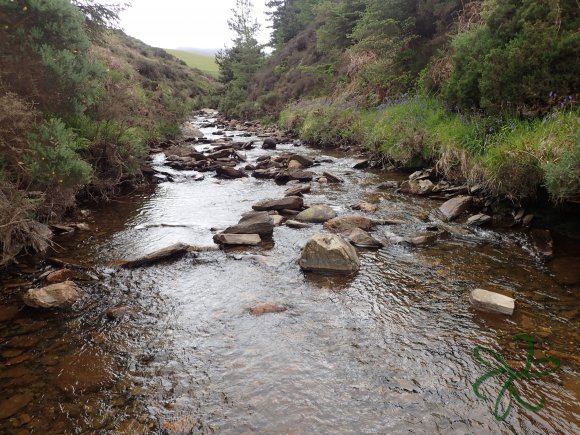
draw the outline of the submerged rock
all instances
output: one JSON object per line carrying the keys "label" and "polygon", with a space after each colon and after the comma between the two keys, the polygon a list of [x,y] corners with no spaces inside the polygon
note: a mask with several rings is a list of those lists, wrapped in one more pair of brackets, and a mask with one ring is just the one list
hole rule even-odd
{"label": "submerged rock", "polygon": [[335,175],[332,174],[328,172],[323,172],[323,177],[326,178],[327,182],[332,183],[344,183],[344,180]]}
{"label": "submerged rock", "polygon": [[289,209],[294,210],[298,209],[302,209],[303,205],[303,198],[295,196],[289,196],[284,198],[278,199],[269,199],[261,201],[253,205],[252,208],[257,211],[280,210]]}
{"label": "submerged rock", "polygon": [[97,391],[103,388],[110,387],[114,381],[114,373],[116,369],[115,361],[110,357],[99,352],[95,349],[86,349],[77,354],[67,355],[63,357],[57,367],[55,372],[57,376],[55,383],[59,389],[68,394],[77,394],[83,392],[88,393]]}
{"label": "submerged rock", "polygon": [[295,219],[298,221],[310,223],[323,223],[327,221],[336,217],[337,213],[330,207],[326,205],[315,205],[298,214]]}
{"label": "submerged rock", "polygon": [[330,231],[337,233],[348,233],[354,228],[359,228],[363,230],[368,231],[380,222],[362,216],[356,215],[344,215],[332,219],[328,221],[324,224],[324,228]]}
{"label": "submerged rock", "polygon": [[68,307],[72,305],[82,297],[82,291],[71,281],[64,281],[66,282],[50,285],[42,288],[30,289],[23,295],[23,302],[27,305],[34,308],[61,308]]}
{"label": "submerged rock", "polygon": [[447,201],[441,205],[439,209],[447,221],[451,221],[459,216],[468,209],[472,202],[473,198],[470,196],[458,196]]}
{"label": "submerged rock", "polygon": [[580,257],[561,257],[550,262],[548,266],[550,271],[554,274],[557,282],[564,285],[575,285],[580,283]]}
{"label": "submerged rock", "polygon": [[133,260],[124,260],[115,264],[119,267],[126,268],[134,268],[143,266],[147,266],[170,259],[176,259],[184,255],[189,252],[190,246],[182,243],[178,243]]}
{"label": "submerged rock", "polygon": [[[550,231],[546,229],[534,229],[530,231],[530,235],[536,250],[544,259],[551,259],[554,255],[554,246],[552,237]],[[580,264],[577,266],[580,267]]]}
{"label": "submerged rock", "polygon": [[46,277],[46,281],[51,284],[55,283],[59,283],[72,279],[75,275],[75,274],[72,270],[68,269],[64,268],[66,269],[62,269],[49,273]]}
{"label": "submerged rock", "polygon": [[14,415],[20,411],[24,408],[33,400],[34,396],[32,393],[26,392],[28,393],[18,394],[14,395],[7,399],[0,401],[0,420],[8,418]]}
{"label": "submerged rock", "polygon": [[435,234],[430,234],[420,235],[413,237],[405,239],[406,242],[415,246],[422,246],[434,243],[438,239],[438,235],[437,233]]}
{"label": "submerged rock", "polygon": [[306,228],[310,228],[312,225],[308,223],[296,221],[297,220],[287,220],[285,224],[287,226],[291,228],[298,229]]}
{"label": "submerged rock", "polygon": [[359,228],[355,228],[349,233],[348,237],[349,241],[355,246],[363,248],[371,248],[378,249],[384,246],[384,243],[374,238],[370,234],[363,230]]}
{"label": "submerged rock", "polygon": [[320,272],[343,273],[353,273],[359,270],[360,266],[360,261],[355,249],[340,236],[332,234],[317,234],[310,238],[302,251],[299,263],[300,267],[305,271]]}
{"label": "submerged rock", "polygon": [[359,210],[368,213],[375,213],[378,209],[377,205],[369,203],[369,202],[362,201],[350,207],[354,210]]}
{"label": "submerged rock", "polygon": [[293,196],[301,194],[310,192],[311,190],[311,184],[299,184],[286,190],[285,195],[286,196]]}
{"label": "submerged rock", "polygon": [[254,316],[261,316],[265,314],[275,313],[279,313],[287,311],[286,307],[270,303],[264,303],[266,304],[261,304],[254,307],[249,310],[250,314]]}
{"label": "submerged rock", "polygon": [[487,311],[510,315],[513,314],[515,303],[514,299],[504,295],[497,293],[481,289],[474,289],[470,295],[470,302],[477,308]]}

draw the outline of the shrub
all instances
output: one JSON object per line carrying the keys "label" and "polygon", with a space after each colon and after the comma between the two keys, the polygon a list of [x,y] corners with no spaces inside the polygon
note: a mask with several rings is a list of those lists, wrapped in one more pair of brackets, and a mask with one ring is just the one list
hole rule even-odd
{"label": "shrub", "polygon": [[[0,48],[3,58],[2,75],[13,91],[23,96],[32,98],[38,105],[39,109],[62,115],[68,115],[78,113],[95,101],[100,91],[100,79],[104,71],[100,64],[92,60],[89,54],[90,42],[84,30],[84,17],[76,7],[66,0],[29,0],[25,1],[2,2],[3,13],[0,19]],[[14,28],[14,23],[19,23],[18,27]]]}
{"label": "shrub", "polygon": [[80,187],[90,182],[91,166],[82,159],[79,153],[87,149],[90,143],[87,139],[80,138],[72,129],[66,127],[64,123],[58,118],[50,118],[39,126],[35,132],[31,134],[29,144],[31,153],[24,158],[32,184],[39,188],[45,188],[52,185],[59,185],[70,188]]}
{"label": "shrub", "polygon": [[526,114],[536,114],[549,109],[551,92],[561,95],[573,94],[579,88],[580,80],[577,70],[577,60],[580,55],[580,35],[577,31],[578,25],[577,5],[572,2],[549,2],[542,0],[488,0],[486,4],[485,24],[459,34],[454,39],[453,71],[449,80],[444,86],[444,93],[449,104],[460,109],[482,108],[491,113],[498,113],[514,107]]}
{"label": "shrub", "polygon": [[14,186],[6,183],[0,184],[0,218],[0,267],[4,266],[13,260],[13,258],[25,248],[30,247],[34,251],[42,253],[48,248],[51,232],[49,228],[35,220],[36,205],[34,200],[26,197],[25,193]]}

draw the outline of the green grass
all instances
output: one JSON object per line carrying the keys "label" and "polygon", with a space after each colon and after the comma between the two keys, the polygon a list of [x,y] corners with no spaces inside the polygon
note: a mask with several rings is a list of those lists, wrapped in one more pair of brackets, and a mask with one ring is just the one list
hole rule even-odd
{"label": "green grass", "polygon": [[179,59],[184,61],[189,66],[210,74],[217,77],[218,73],[218,66],[216,62],[214,57],[187,51],[171,49],[166,49],[166,51],[170,53]]}
{"label": "green grass", "polygon": [[541,188],[545,188],[555,203],[566,201],[580,201],[580,117],[578,111],[567,109],[553,112],[540,118],[526,120],[510,117],[481,117],[477,115],[449,113],[439,99],[415,97],[404,100],[376,109],[356,109],[302,102],[281,112],[279,126],[296,132],[305,143],[321,146],[337,146],[345,144],[359,144],[378,154],[399,167],[412,168],[435,165],[440,173],[447,178],[472,185],[483,184],[490,194],[515,199],[534,199]]}

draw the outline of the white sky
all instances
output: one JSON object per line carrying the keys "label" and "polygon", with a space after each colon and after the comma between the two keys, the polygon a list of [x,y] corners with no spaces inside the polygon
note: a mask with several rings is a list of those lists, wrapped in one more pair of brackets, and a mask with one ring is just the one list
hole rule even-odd
{"label": "white sky", "polygon": [[[231,46],[232,35],[227,26],[227,19],[231,17],[231,9],[235,6],[236,0],[132,0],[132,5],[121,14],[121,26],[126,33],[145,42],[150,45],[163,48],[193,47],[198,48],[222,48],[226,45]],[[269,24],[264,13],[266,0],[254,0],[254,15],[261,24],[261,30],[258,38],[261,43],[268,42],[270,29],[266,28]]]}

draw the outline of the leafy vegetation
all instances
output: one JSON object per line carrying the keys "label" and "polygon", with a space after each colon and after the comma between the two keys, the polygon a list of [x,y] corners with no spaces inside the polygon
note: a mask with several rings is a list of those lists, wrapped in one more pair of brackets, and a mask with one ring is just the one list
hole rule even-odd
{"label": "leafy vegetation", "polygon": [[228,22],[228,26],[235,36],[232,47],[221,50],[216,54],[216,61],[219,67],[219,79],[224,85],[219,105],[219,110],[228,115],[238,117],[243,117],[247,116],[255,111],[254,105],[247,101],[248,91],[254,75],[262,65],[264,58],[262,47],[255,38],[260,27],[253,15],[253,3],[249,0],[236,0],[236,6],[232,10],[232,17]]}
{"label": "leafy vegetation", "polygon": [[403,167],[418,167],[433,163],[447,178],[481,184],[491,193],[518,200],[536,197],[542,189],[547,190],[553,202],[580,200],[578,117],[577,102],[580,73],[577,60],[580,56],[578,5],[573,2],[531,0],[277,0],[267,3],[271,10],[274,53],[255,75],[245,105],[254,109],[251,115],[278,120],[280,125],[299,134],[304,141],[320,146],[363,145],[391,163]]}
{"label": "leafy vegetation", "polygon": [[45,247],[46,229],[40,222],[57,221],[74,206],[76,197],[81,193],[96,197],[107,197],[118,190],[120,182],[138,176],[149,144],[167,139],[178,132],[178,126],[190,110],[215,89],[213,79],[189,68],[164,50],[153,48],[110,28],[116,20],[119,9],[88,0],[0,0],[0,48],[3,63],[0,76],[0,214],[8,217],[0,227],[0,265],[4,263],[23,247],[30,246],[37,249]]}

